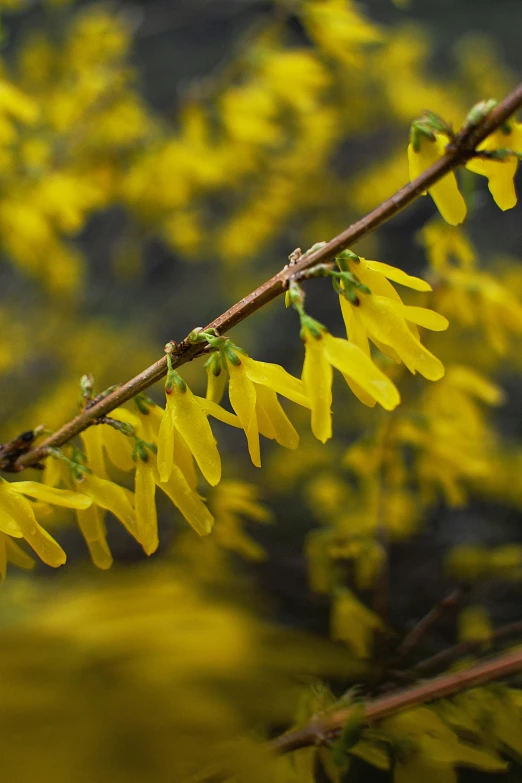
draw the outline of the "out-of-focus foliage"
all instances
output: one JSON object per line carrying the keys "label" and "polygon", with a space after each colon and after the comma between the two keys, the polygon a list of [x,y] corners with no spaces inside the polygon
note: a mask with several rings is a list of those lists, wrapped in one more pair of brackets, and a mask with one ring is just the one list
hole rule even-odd
{"label": "out-of-focus foliage", "polygon": [[[493,685],[365,727],[359,702],[362,695],[393,687],[397,634],[385,606],[399,586],[390,584],[388,565],[392,548],[427,530],[430,519],[477,502],[520,513],[521,444],[494,418],[508,400],[502,382],[521,372],[522,280],[519,263],[499,245],[496,257],[473,240],[486,203],[481,176],[502,212],[516,206],[514,179],[522,146],[520,125],[514,121],[492,134],[463,172],[449,174],[428,191],[443,218],[422,198],[403,256],[373,235],[361,242],[361,255],[344,250],[333,269],[316,270],[335,290],[316,297],[317,280],[290,286],[286,302],[296,310],[240,331],[237,340],[194,328],[210,307],[225,308],[281,266],[296,237],[304,248],[319,245],[444,155],[455,129],[480,117],[515,81],[492,42],[471,36],[457,43],[450,76],[432,69],[429,32],[406,19],[410,3],[397,0],[396,24],[377,24],[352,0],[276,1],[221,68],[176,96],[176,111],[151,108],[135,58],[136,15],[122,6],[57,0],[39,3],[5,0],[6,28],[38,9],[39,29],[21,26],[0,63],[0,254],[6,279],[25,281],[31,307],[0,292],[0,418],[3,441],[39,424],[38,437],[89,405],[105,385],[121,382],[156,359],[172,327],[169,319],[159,341],[147,321],[179,307],[190,314],[193,342],[207,343],[211,356],[203,367],[169,368],[164,407],[143,394],[47,458],[43,474],[0,479],[0,574],[35,566],[26,545],[49,567],[87,550],[97,568],[116,572],[45,584],[37,577],[8,574],[0,607],[4,685],[0,710],[2,767],[8,780],[196,780],[207,771],[222,770],[235,780],[314,783],[318,767],[335,783],[373,765],[399,783],[455,781],[459,765],[497,773],[522,760],[519,691]],[[245,589],[229,575],[238,556],[261,567],[275,546],[260,543],[258,523],[272,522],[273,535],[292,535],[296,560],[303,529],[310,589],[328,604],[334,648],[266,627],[240,599]],[[470,591],[491,580],[520,583],[522,556],[517,540],[488,548],[474,539],[447,552],[446,575]],[[270,757],[262,741],[275,730],[349,704],[354,715],[332,747],[306,748],[282,760]],[[455,639],[479,652],[495,646],[495,622],[478,594],[459,610]],[[144,299],[159,256],[179,270],[176,295],[155,287],[152,304]],[[176,530],[175,550],[189,549],[183,564],[157,553],[155,563],[124,569],[117,561],[152,554]],[[112,275],[126,292],[116,315],[98,314],[96,292]],[[304,673],[340,677],[349,690],[339,698],[323,683],[304,684]],[[117,226],[106,239],[93,236],[104,219]],[[255,467],[264,467],[255,484],[246,453]],[[308,511],[319,526],[300,523]],[[196,281],[187,295],[184,273]],[[334,368],[350,390],[336,384]]]}

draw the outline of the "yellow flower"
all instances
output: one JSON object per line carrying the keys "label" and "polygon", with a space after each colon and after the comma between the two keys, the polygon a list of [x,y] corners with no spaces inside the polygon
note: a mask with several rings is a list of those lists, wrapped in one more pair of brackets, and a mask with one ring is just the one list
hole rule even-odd
{"label": "yellow flower", "polygon": [[331,412],[332,395],[333,367],[339,370],[356,396],[368,405],[377,402],[387,410],[393,410],[400,402],[399,393],[392,382],[357,345],[340,338],[335,338],[321,325],[314,321],[311,329],[304,325],[301,333],[305,346],[305,356],[302,377],[307,394],[310,399],[312,416],[311,421],[312,431],[316,438],[325,443],[332,435]]}
{"label": "yellow flower", "polygon": [[372,611],[362,604],[350,590],[342,589],[335,593],[331,620],[332,638],[344,642],[351,647],[357,657],[364,658],[369,657],[373,634],[384,627],[381,619]]}
{"label": "yellow flower", "polygon": [[[517,197],[514,185],[514,178],[518,165],[518,158],[514,155],[507,154],[503,160],[497,159],[473,158],[466,164],[466,168],[475,173],[487,177],[489,189],[497,205],[503,210],[511,209],[517,202]],[[478,151],[494,152],[498,150],[511,150],[515,152],[522,152],[522,124],[514,123],[505,129],[500,129],[489,135],[478,147]]]}
{"label": "yellow flower", "polygon": [[425,248],[430,264],[437,273],[445,273],[454,264],[467,270],[472,269],[476,261],[476,253],[469,239],[461,228],[452,227],[441,221],[431,221],[423,227],[419,234],[420,239]]}
{"label": "yellow flower", "polygon": [[[429,192],[443,218],[451,225],[457,225],[463,222],[466,216],[466,204],[459,190],[454,172],[450,172],[429,188]],[[414,180],[435,162],[445,155],[445,147],[448,142],[446,136],[434,133],[434,141],[422,133],[417,135],[417,140],[415,144],[411,141],[408,147],[408,156],[410,171],[410,181]]]}
{"label": "yellow flower", "polygon": [[419,291],[429,291],[432,287],[424,281],[386,264],[355,257],[343,257],[343,265],[355,279],[358,286],[339,298],[348,337],[369,357],[370,353],[368,338],[386,355],[398,361],[402,361],[413,374],[418,371],[429,380],[438,380],[444,375],[444,368],[441,362],[421,344],[417,325],[436,331],[445,330],[448,326],[447,319],[430,309],[405,305],[389,280],[396,282]]}
{"label": "yellow flower", "polygon": [[297,447],[299,439],[298,435],[277,399],[277,393],[305,407],[310,407],[310,403],[306,395],[302,381],[292,376],[278,365],[254,360],[242,352],[235,353],[233,350],[227,354],[227,367],[229,374],[229,396],[230,402],[246,434],[250,457],[255,466],[261,467],[259,434],[276,441],[285,447],[293,449]]}
{"label": "yellow flower", "polygon": [[138,458],[136,465],[135,484],[136,535],[146,554],[151,555],[157,548],[159,543],[157,515],[155,499],[155,490],[156,486],[155,477],[157,475],[154,463],[155,456],[147,451],[147,461]]}
{"label": "yellow flower", "polygon": [[72,491],[53,488],[33,481],[24,481],[9,483],[4,480],[0,480],[0,531],[16,538],[24,538],[39,556],[44,563],[56,568],[66,562],[66,554],[62,548],[37,521],[32,503],[24,495],[44,502],[76,509],[85,509],[91,505],[92,500],[84,495]]}
{"label": "yellow flower", "polygon": [[158,470],[161,481],[168,481],[175,463],[175,445],[174,436],[175,430],[180,434],[194,457],[203,475],[212,486],[216,485],[221,477],[221,461],[215,440],[206,415],[199,402],[199,398],[195,397],[186,384],[177,376],[180,382],[174,381],[166,386],[166,406],[159,430],[158,437]]}

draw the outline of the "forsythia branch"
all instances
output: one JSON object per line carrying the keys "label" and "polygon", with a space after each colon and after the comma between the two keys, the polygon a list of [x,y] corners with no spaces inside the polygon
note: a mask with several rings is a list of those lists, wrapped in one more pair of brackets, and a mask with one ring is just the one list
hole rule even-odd
{"label": "forsythia branch", "polygon": [[[441,699],[478,686],[522,672],[522,650],[506,653],[482,662],[464,671],[452,672],[414,686],[405,688],[367,702],[364,706],[364,722],[381,720],[402,711],[434,700]],[[355,707],[347,707],[328,714],[319,716],[304,727],[288,732],[273,740],[270,745],[273,751],[280,753],[288,753],[304,747],[322,744],[325,740],[338,732],[347,723]]]}
{"label": "forsythia branch", "polygon": [[[512,114],[522,107],[522,82],[501,102],[476,124],[464,126],[446,148],[446,154],[420,175],[340,234],[313,252],[305,254],[294,263],[286,266],[274,276],[218,317],[205,328],[213,328],[221,335],[225,333],[281,294],[285,292],[290,280],[304,278],[306,270],[316,265],[330,262],[343,250],[354,245],[357,241],[377,228],[407,206],[453,169],[464,164],[476,155],[476,147],[493,132],[502,126]],[[92,425],[97,418],[105,416],[118,407],[149,387],[167,374],[167,360],[164,356],[156,362],[68,422],[37,446],[26,450],[14,461],[4,459],[10,444],[0,446],[0,469],[16,472],[37,464],[48,455],[49,449],[61,446]],[[186,339],[177,345],[172,357],[173,368],[177,368],[206,352],[207,348],[200,344],[194,345]]]}

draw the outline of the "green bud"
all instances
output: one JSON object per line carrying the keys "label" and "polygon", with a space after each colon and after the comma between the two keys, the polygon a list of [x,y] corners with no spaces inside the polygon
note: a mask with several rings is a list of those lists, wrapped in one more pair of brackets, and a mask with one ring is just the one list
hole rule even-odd
{"label": "green bud", "polygon": [[232,365],[236,366],[240,366],[241,362],[240,358],[236,352],[236,346],[234,346],[229,342],[223,347],[222,352],[226,358]]}
{"label": "green bud", "polygon": [[465,122],[465,127],[474,127],[480,123],[495,107],[497,103],[493,98],[488,100],[483,100],[474,105],[467,115]]}

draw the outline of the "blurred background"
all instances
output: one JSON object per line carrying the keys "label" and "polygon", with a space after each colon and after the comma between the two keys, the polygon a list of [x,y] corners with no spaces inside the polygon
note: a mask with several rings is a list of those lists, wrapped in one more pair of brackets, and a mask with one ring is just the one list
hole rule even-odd
{"label": "blurred background", "polygon": [[[316,0],[157,0],[111,3],[3,0],[0,122],[0,441],[41,424],[53,430],[78,411],[80,375],[93,372],[97,392],[131,377],[161,356],[164,344],[204,325],[282,267],[291,251],[330,239],[409,180],[406,150],[410,123],[427,108],[458,128],[472,105],[483,98],[501,99],[521,78],[520,3],[458,0],[348,3]],[[376,610],[384,604],[386,627],[372,654],[392,648],[423,614],[458,587],[459,601],[422,640],[418,659],[470,638],[490,644],[493,629],[520,619],[522,562],[521,507],[520,310],[497,332],[504,292],[520,298],[520,206],[503,214],[490,198],[486,181],[465,171],[458,176],[470,213],[463,230],[446,231],[429,196],[420,200],[356,246],[357,252],[432,280],[435,292],[424,304],[450,317],[451,332],[429,338],[429,347],[449,366],[468,365],[505,391],[504,401],[494,392],[458,409],[456,374],[447,378],[438,399],[429,396],[428,381],[396,377],[408,412],[438,415],[455,401],[448,430],[439,436],[451,451],[453,431],[470,437],[451,452],[448,482],[430,475],[426,464],[444,458],[426,451],[421,469],[410,443],[381,441],[383,417],[359,404],[341,383],[334,390],[336,439],[326,446],[311,441],[305,413],[291,411],[304,443],[296,453],[264,441],[262,471],[248,464],[243,433],[215,425],[227,481],[239,483],[256,509],[217,524],[213,540],[200,541],[170,504],[160,501],[160,549],[150,560],[108,514],[108,538],[117,566],[108,574],[95,569],[81,534],[65,514],[50,522],[70,561],[60,572],[38,563],[30,575],[11,567],[0,598],[0,621],[5,628],[0,663],[9,687],[2,729],[9,725],[6,781],[45,780],[60,754],[55,780],[187,780],[205,736],[212,764],[233,735],[287,724],[295,707],[295,671],[301,668],[348,683],[359,679],[370,648],[358,639],[350,641],[339,620],[339,589],[348,589]],[[297,317],[277,300],[236,329],[231,337],[257,359],[275,362],[299,376],[303,354]],[[327,280],[307,285],[307,311],[341,336],[342,320]],[[204,394],[206,380],[201,361],[181,373],[195,393]],[[378,517],[377,472],[387,486],[386,519]],[[201,489],[216,510],[223,506],[224,490]],[[388,456],[372,471],[372,457],[378,441]],[[34,748],[25,758],[28,714]],[[162,690],[167,681],[177,694],[174,706]],[[149,394],[163,405],[160,383]],[[170,756],[165,751],[173,732],[178,737]],[[283,629],[312,637],[277,636]],[[52,741],[40,733],[46,719]]]}

